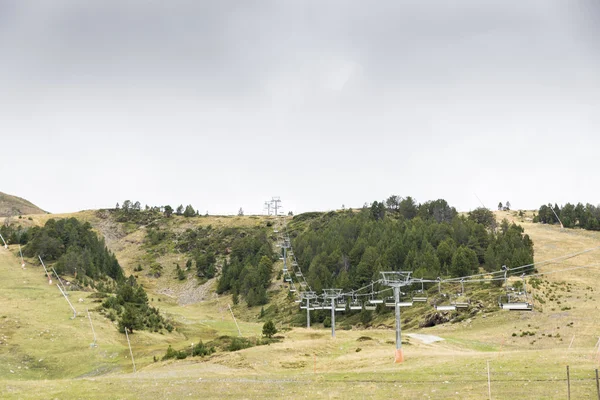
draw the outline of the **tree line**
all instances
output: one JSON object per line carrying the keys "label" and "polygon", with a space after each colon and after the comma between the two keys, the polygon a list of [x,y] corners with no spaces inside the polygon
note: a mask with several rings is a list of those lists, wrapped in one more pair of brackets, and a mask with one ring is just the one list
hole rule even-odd
{"label": "tree line", "polygon": [[497,226],[493,213],[486,209],[477,209],[467,215],[460,215],[443,199],[418,204],[410,197],[392,196],[384,202],[376,201],[357,211],[349,210],[322,214],[312,213],[308,216],[297,215],[290,224],[294,249],[300,266],[310,285],[319,293],[323,288],[336,287],[346,290],[356,289],[380,278],[380,271],[403,270],[413,271],[413,276],[419,278],[434,279],[438,277],[458,277],[477,273],[481,270],[490,271],[499,270],[503,264],[512,267],[533,263],[533,243],[520,226],[503,221]]}
{"label": "tree line", "polygon": [[557,215],[565,228],[580,228],[588,230],[600,230],[600,206],[595,206],[589,203],[585,204],[579,203],[575,205],[568,203],[561,207],[556,204],[549,204],[540,206],[537,215],[534,216],[534,222],[549,224],[558,224]]}

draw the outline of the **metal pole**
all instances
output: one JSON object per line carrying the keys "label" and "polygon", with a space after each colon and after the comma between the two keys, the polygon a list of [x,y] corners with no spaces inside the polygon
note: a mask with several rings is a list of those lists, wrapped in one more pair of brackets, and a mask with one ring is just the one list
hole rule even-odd
{"label": "metal pole", "polygon": [[399,302],[400,298],[400,287],[396,286],[394,288],[395,307],[396,329],[396,353],[395,362],[399,363],[403,362],[403,357],[401,337],[401,331],[400,308]]}
{"label": "metal pole", "polygon": [[331,320],[332,334],[332,338],[335,338],[335,301],[334,297],[331,297]]}
{"label": "metal pole", "polygon": [[41,256],[38,255],[38,257],[46,273],[50,284],[52,283],[52,280],[50,275],[42,259],[41,260]]}
{"label": "metal pole", "polygon": [[307,296],[306,300],[307,302],[307,328],[310,328],[310,300]]}
{"label": "metal pole", "polygon": [[87,315],[90,322],[91,327],[93,334],[94,339],[93,343],[93,347],[97,347],[96,342],[97,341],[95,332],[91,318],[90,314],[88,309],[86,308]]}
{"label": "metal pole", "polygon": [[233,318],[235,323],[238,330],[239,336],[242,336],[241,331],[238,324],[236,319],[234,315],[231,307],[229,303],[228,305],[229,309]]}
{"label": "metal pole", "polygon": [[136,373],[136,368],[134,359],[130,342],[128,334],[128,328],[124,328],[127,339],[130,352],[131,360],[132,358],[133,368],[133,372]]}
{"label": "metal pole", "polygon": [[491,395],[491,386],[490,373],[489,364],[489,360],[487,360],[487,366],[488,384],[488,392],[489,400],[493,399],[492,398]]}
{"label": "metal pole", "polygon": [[65,286],[57,273],[53,267],[51,267],[51,268],[58,280],[63,289],[66,293],[66,289]]}
{"label": "metal pole", "polygon": [[25,264],[21,248],[20,243],[19,245],[19,249],[20,255],[22,262],[21,266],[23,267],[21,268],[25,268]]}
{"label": "metal pole", "polygon": [[572,399],[571,398],[570,383],[570,376],[569,367],[567,364],[566,369],[567,375],[568,393],[568,400]]}
{"label": "metal pole", "polygon": [[5,240],[4,239],[0,233],[0,239],[2,239],[2,241],[4,244],[5,249],[8,249],[8,247]]}
{"label": "metal pole", "polygon": [[77,313],[73,306],[69,300],[65,292],[61,289],[60,285],[56,285],[59,289],[65,298],[69,305],[73,311],[74,312],[74,316],[71,318],[74,319],[76,317]]}

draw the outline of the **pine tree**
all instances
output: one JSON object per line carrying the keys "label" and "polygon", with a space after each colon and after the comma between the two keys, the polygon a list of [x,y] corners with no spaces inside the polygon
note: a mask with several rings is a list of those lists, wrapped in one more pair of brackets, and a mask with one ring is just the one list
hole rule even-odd
{"label": "pine tree", "polygon": [[263,325],[262,334],[268,338],[270,338],[277,333],[277,330],[272,320],[269,320]]}

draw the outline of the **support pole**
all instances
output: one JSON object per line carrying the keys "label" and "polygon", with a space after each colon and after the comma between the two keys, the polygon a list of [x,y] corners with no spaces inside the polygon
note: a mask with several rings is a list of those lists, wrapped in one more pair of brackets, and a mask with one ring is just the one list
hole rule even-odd
{"label": "support pole", "polygon": [[596,383],[597,389],[598,400],[600,400],[600,385],[599,378],[598,369],[596,369],[595,372]]}
{"label": "support pole", "polygon": [[93,338],[94,338],[93,342],[92,347],[97,347],[96,341],[97,343],[97,341],[95,332],[91,318],[91,316],[88,309],[86,308],[87,315],[90,322],[91,327],[93,334]]}
{"label": "support pole", "polygon": [[25,264],[21,248],[20,243],[19,246],[19,251],[22,263],[21,265],[23,269],[25,268]]}
{"label": "support pole", "polygon": [[57,277],[58,281],[62,287],[65,292],[66,292],[66,290],[65,286],[57,273],[53,267],[51,267],[52,270],[55,276]]}
{"label": "support pole", "polygon": [[490,375],[489,360],[487,360],[487,368],[488,386],[488,392],[489,400],[493,399],[492,398],[491,393],[491,382]]}
{"label": "support pole", "polygon": [[236,319],[234,315],[231,307],[229,303],[228,306],[234,321],[238,330],[239,335],[240,337],[242,336],[241,331],[238,324]]}
{"label": "support pole", "polygon": [[310,326],[310,298],[307,297],[306,299],[307,309],[307,327],[309,330]]}
{"label": "support pole", "polygon": [[77,314],[77,312],[69,300],[65,292],[61,289],[60,285],[56,285],[59,289],[61,293],[62,293],[69,305],[73,311],[74,315],[73,315],[72,319],[76,318]]}
{"label": "support pole", "polygon": [[568,396],[568,400],[572,399],[571,398],[570,381],[570,374],[569,367],[567,364],[566,368],[567,376],[567,382]]}
{"label": "support pole", "polygon": [[41,256],[38,255],[38,257],[45,271],[48,278],[49,284],[52,284],[52,281],[51,276],[48,271],[42,259],[41,260]]}
{"label": "support pole", "polygon": [[331,301],[331,322],[332,334],[332,338],[335,338],[335,300],[332,296]]}
{"label": "support pole", "polygon": [[133,372],[136,373],[136,368],[134,359],[130,342],[128,334],[128,328],[124,328],[126,336],[128,343],[129,348],[133,366]]}
{"label": "support pole", "polygon": [[7,249],[8,249],[8,247],[5,240],[4,239],[0,233],[0,238],[4,244],[4,248]]}
{"label": "support pole", "polygon": [[395,363],[402,363],[404,360],[402,348],[401,333],[400,307],[399,301],[400,299],[400,287],[396,286],[392,289],[394,290],[395,306],[396,330],[396,346]]}

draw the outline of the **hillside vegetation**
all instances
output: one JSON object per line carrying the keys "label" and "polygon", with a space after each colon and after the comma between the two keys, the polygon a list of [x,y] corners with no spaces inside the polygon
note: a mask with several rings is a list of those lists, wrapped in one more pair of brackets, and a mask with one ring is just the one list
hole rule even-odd
{"label": "hillside vegetation", "polygon": [[[529,222],[533,214],[503,211],[492,214],[495,226],[485,223],[487,216],[451,216],[462,220],[457,226],[483,226],[489,243],[482,253],[468,246],[479,242],[468,240],[462,245],[476,253],[479,271],[488,269],[485,250],[503,234],[511,239],[499,247],[532,244],[537,262],[571,254],[577,255],[536,266],[540,275],[525,282],[535,301],[534,311],[525,313],[502,311],[493,307],[499,287],[470,287],[472,301],[490,303],[484,312],[421,329],[416,321],[433,310],[427,303],[401,312],[406,362],[393,365],[394,344],[393,317],[388,311],[376,316],[367,330],[361,323],[359,314],[340,318],[335,340],[320,321],[310,329],[289,327],[303,321],[306,311],[300,312],[283,283],[276,278],[282,263],[274,262],[271,283],[266,290],[268,304],[249,307],[243,292],[235,306],[233,286],[218,296],[216,292],[224,264],[231,261],[236,241],[263,235],[273,244],[269,217],[162,217],[157,221],[118,221],[107,211],[74,214],[106,238],[106,245],[114,253],[126,276],[130,274],[148,291],[148,302],[173,322],[173,333],[142,331],[130,336],[138,372],[133,374],[126,340],[111,320],[93,309],[101,304],[88,292],[72,291],[70,296],[80,315],[71,321],[69,308],[58,290],[49,284],[31,258],[22,271],[16,243],[0,251],[0,300],[4,306],[0,315],[0,391],[5,398],[139,398],[139,394],[161,398],[192,398],[198,394],[213,398],[391,398],[475,399],[488,397],[486,362],[490,364],[492,398],[561,398],[566,396],[565,365],[571,365],[571,398],[592,398],[595,394],[594,370],[600,361],[594,346],[600,337],[597,288],[600,284],[599,251],[582,251],[599,247],[600,233]],[[428,243],[436,252],[443,241],[456,238],[450,229],[435,247],[432,234],[453,222],[432,220],[418,216],[409,219],[395,215],[393,210],[379,219],[370,211],[309,214],[295,217],[289,225],[296,253],[312,251],[321,260],[329,249],[346,248],[342,226],[355,228],[356,238],[375,248],[376,257],[383,257],[385,247],[377,248],[379,241],[408,243],[409,233],[424,228],[420,244],[413,253],[418,257]],[[263,324],[272,318],[279,331],[271,344],[259,346]],[[90,348],[91,332],[84,310],[89,307],[98,337],[98,348]],[[22,224],[44,225],[49,217],[35,216]],[[440,264],[440,272],[452,274],[452,261]],[[413,334],[433,335],[442,341],[426,342]],[[243,339],[233,340],[239,333],[228,307],[232,308]],[[241,265],[259,266],[263,255]],[[339,277],[332,268],[328,283],[336,284]],[[152,272],[150,261],[161,266],[159,277]],[[302,260],[302,270],[308,276],[312,265]],[[402,268],[415,268],[408,261],[409,247]],[[211,264],[215,267],[215,277],[206,276]],[[243,276],[228,282],[242,286]],[[351,273],[348,286],[358,284]],[[323,247],[310,245],[323,241]]]}
{"label": "hillside vegetation", "polygon": [[27,200],[19,197],[0,192],[0,217],[10,217],[31,214],[45,214],[46,212]]}

